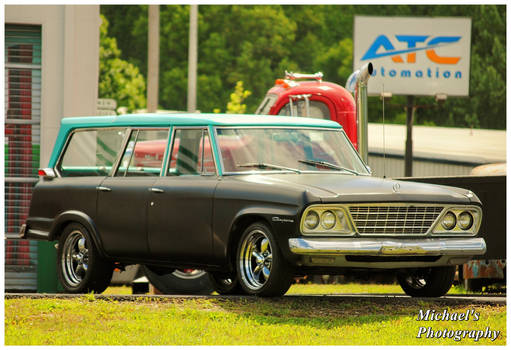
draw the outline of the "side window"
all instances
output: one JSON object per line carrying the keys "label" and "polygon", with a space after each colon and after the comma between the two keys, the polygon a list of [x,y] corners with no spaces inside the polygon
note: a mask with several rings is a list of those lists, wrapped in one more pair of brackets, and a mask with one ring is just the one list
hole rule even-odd
{"label": "side window", "polygon": [[117,171],[116,176],[159,176],[162,167],[169,131],[168,129],[160,129],[156,130],[150,129],[142,129],[140,130],[133,130],[122,158],[121,162]]}
{"label": "side window", "polygon": [[122,145],[126,132],[126,128],[117,128],[115,129],[101,129],[77,131],[73,133],[65,150],[61,160],[57,168],[62,177],[81,176],[105,176],[109,174],[115,162],[122,150]]}
{"label": "side window", "polygon": [[[279,111],[279,115],[290,116],[292,115],[297,116],[314,118],[330,120],[330,111],[328,107],[325,103],[318,101],[309,101],[309,113],[307,113],[306,106],[306,102],[303,100],[298,100],[286,105]],[[292,114],[290,108],[292,108]]]}
{"label": "side window", "polygon": [[256,114],[260,114],[265,115],[269,113],[271,108],[274,104],[278,97],[278,95],[274,94],[268,94],[257,109],[255,113]]}
{"label": "side window", "polygon": [[173,142],[168,175],[212,175],[216,174],[215,167],[209,135],[206,129],[176,129]]}

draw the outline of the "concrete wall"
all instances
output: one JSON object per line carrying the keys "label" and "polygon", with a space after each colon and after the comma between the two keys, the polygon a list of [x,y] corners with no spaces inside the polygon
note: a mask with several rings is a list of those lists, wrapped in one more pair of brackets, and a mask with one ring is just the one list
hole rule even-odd
{"label": "concrete wall", "polygon": [[42,63],[41,130],[41,156],[40,167],[47,166],[58,131],[61,119],[65,117],[96,114],[99,72],[99,30],[100,24],[99,5],[5,5],[5,23],[14,24],[30,24],[42,26]]}

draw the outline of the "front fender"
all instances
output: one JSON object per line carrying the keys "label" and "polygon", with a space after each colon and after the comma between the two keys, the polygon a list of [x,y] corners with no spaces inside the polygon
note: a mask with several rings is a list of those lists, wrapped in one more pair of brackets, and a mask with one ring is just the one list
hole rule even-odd
{"label": "front fender", "polygon": [[239,239],[245,228],[254,222],[261,221],[265,222],[270,228],[274,234],[280,249],[287,259],[292,259],[293,257],[288,247],[287,240],[297,232],[299,226],[300,208],[295,206],[261,205],[256,204],[241,208],[234,216],[229,226],[229,235],[227,240],[223,242],[218,242],[217,248],[224,261],[228,262],[232,260],[232,256],[236,253],[237,246]]}

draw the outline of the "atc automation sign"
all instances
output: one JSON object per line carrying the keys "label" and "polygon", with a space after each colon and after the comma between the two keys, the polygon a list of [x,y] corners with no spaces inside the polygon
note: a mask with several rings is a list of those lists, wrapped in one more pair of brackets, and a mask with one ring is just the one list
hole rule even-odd
{"label": "atc automation sign", "polygon": [[377,95],[381,94],[382,90],[397,95],[430,95],[445,94],[451,96],[468,96],[469,90],[471,26],[471,19],[448,17],[442,18],[374,17],[356,16],[354,27],[354,70],[371,61],[375,69],[368,83],[368,94]]}

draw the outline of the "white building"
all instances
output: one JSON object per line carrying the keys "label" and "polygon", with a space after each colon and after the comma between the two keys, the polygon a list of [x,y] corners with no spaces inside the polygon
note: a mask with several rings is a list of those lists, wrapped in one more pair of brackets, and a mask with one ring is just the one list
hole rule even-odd
{"label": "white building", "polygon": [[37,290],[37,243],[15,240],[20,226],[27,217],[32,188],[37,179],[37,168],[47,166],[62,117],[96,114],[99,66],[99,30],[100,24],[99,5],[5,5],[5,189],[5,248],[6,270],[5,289]]}
{"label": "white building", "polygon": [[[506,162],[506,130],[495,130],[452,128],[442,127],[413,126],[413,177],[469,175],[473,168],[483,164]],[[368,145],[369,153],[368,162],[372,169],[375,176],[398,177],[404,177],[404,161],[406,134],[406,125],[383,125],[370,123],[368,131]]]}

